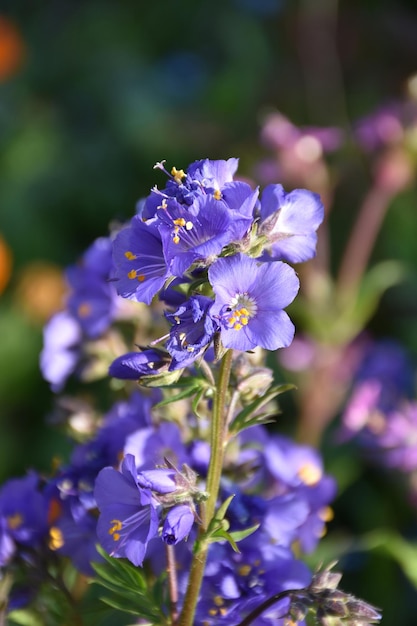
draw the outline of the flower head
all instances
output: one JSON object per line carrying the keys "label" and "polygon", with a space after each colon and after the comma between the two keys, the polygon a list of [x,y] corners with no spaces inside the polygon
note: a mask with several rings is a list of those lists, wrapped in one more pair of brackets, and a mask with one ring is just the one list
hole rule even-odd
{"label": "flower head", "polygon": [[167,314],[167,318],[174,323],[170,332],[170,338],[167,344],[167,349],[173,358],[170,369],[175,369],[178,367],[186,367],[196,360],[201,355],[211,342],[218,327],[217,323],[210,315],[210,309],[213,303],[209,297],[195,295],[178,308],[175,312]]}
{"label": "flower head", "polygon": [[150,540],[158,535],[159,518],[157,510],[158,504],[149,488],[141,487],[138,482],[134,455],[126,455],[122,463],[120,472],[111,467],[105,468],[98,475],[95,487],[95,497],[100,513],[97,529],[99,539],[105,550],[111,555],[117,557],[127,557],[134,565],[141,566],[145,557],[147,545]]}
{"label": "flower head", "polygon": [[209,268],[208,276],[216,296],[215,302],[211,310],[211,316],[218,321],[221,327],[221,339],[225,347],[244,351],[253,349],[258,346],[272,350],[290,345],[294,335],[294,326],[283,309],[291,303],[299,290],[299,282],[294,270],[289,266],[281,262],[271,263],[260,263],[242,254],[219,259]]}
{"label": "flower head", "polygon": [[284,260],[295,263],[306,261],[315,255],[317,239],[316,231],[323,220],[324,210],[319,195],[304,189],[297,189],[286,194],[281,184],[269,185],[263,191],[260,210],[261,220],[259,232],[265,235],[270,243],[270,254],[273,259]]}

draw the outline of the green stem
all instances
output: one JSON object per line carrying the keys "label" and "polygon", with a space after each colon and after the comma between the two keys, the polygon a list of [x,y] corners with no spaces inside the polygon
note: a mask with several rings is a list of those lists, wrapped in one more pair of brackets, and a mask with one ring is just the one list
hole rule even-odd
{"label": "green stem", "polygon": [[226,402],[229,384],[232,360],[232,351],[228,349],[221,362],[216,392],[214,397],[210,444],[210,460],[208,472],[206,489],[209,494],[208,500],[201,505],[200,515],[202,522],[196,544],[197,549],[194,555],[190,570],[188,586],[182,611],[179,619],[178,626],[193,626],[194,616],[207,559],[209,544],[204,538],[211,521],[215,514],[222,472],[225,444],[225,428]]}

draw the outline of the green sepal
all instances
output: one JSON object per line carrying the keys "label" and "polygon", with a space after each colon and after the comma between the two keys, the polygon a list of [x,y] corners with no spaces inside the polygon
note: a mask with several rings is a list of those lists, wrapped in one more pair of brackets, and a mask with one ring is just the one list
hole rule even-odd
{"label": "green sepal", "polygon": [[271,421],[271,415],[268,413],[263,413],[259,414],[260,409],[263,407],[276,397],[287,391],[295,388],[295,385],[291,384],[281,384],[270,389],[263,395],[257,398],[239,412],[229,426],[229,432],[232,434],[236,434],[248,427],[259,424],[263,424]]}
{"label": "green sepal", "polygon": [[158,374],[142,376],[138,381],[139,385],[150,388],[161,387],[169,387],[178,381],[181,376],[183,369],[177,369],[179,370],[167,371]]}
{"label": "green sepal", "polygon": [[126,613],[136,615],[148,620],[153,624],[164,624],[166,620],[162,610],[163,603],[160,597],[160,589],[155,583],[151,588],[142,570],[134,566],[127,559],[117,559],[110,556],[98,545],[97,550],[104,557],[104,562],[91,563],[97,575],[90,583],[99,585],[111,593],[99,598],[102,602],[113,608]]}

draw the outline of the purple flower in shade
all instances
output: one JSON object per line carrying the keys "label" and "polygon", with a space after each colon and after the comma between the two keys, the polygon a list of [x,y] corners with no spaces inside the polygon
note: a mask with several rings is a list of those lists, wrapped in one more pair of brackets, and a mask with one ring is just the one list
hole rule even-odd
{"label": "purple flower in shade", "polygon": [[67,273],[67,279],[72,291],[68,299],[67,309],[79,323],[86,336],[90,338],[96,338],[107,330],[116,313],[117,307],[117,296],[114,284],[108,281],[112,270],[112,239],[103,237],[96,240],[87,250],[84,254],[79,265],[68,268]]}
{"label": "purple flower in shade", "polygon": [[5,564],[12,556],[14,548],[36,548],[47,535],[48,529],[47,517],[48,509],[48,500],[39,488],[39,477],[32,471],[26,477],[10,480],[3,485],[0,491],[0,563]]}
{"label": "purple flower in shade", "polygon": [[187,538],[195,520],[194,514],[189,505],[185,504],[173,507],[169,510],[164,521],[162,532],[162,540],[169,545],[175,545],[180,541]]}
{"label": "purple flower in shade", "polygon": [[259,233],[267,237],[269,242],[267,246],[269,254],[272,260],[285,260],[293,263],[297,263],[309,260],[315,255],[317,239],[316,231],[324,218],[324,208],[319,195],[304,189],[296,189],[286,194],[281,184],[269,185],[264,189],[261,200]]}
{"label": "purple flower in shade", "polygon": [[97,528],[98,537],[104,549],[111,555],[115,557],[125,557],[137,566],[141,566],[145,557],[147,545],[151,539],[157,536],[159,523],[158,504],[149,488],[143,488],[138,483],[135,461],[133,455],[126,455],[122,463],[120,472],[110,467],[102,469],[96,480],[94,495],[100,512]]}
{"label": "purple flower in shade", "polygon": [[151,349],[140,352],[134,352],[128,353],[117,358],[112,362],[109,368],[109,375],[123,380],[138,380],[143,376],[157,374],[164,370],[168,369],[169,357],[164,353],[155,349]]}
{"label": "purple flower in shade", "polygon": [[404,401],[395,409],[390,411],[386,414],[377,413],[370,417],[366,426],[360,436],[360,442],[366,448],[371,459],[383,466],[395,469],[405,473],[414,472],[417,468],[417,402],[410,402]]}
{"label": "purple flower in shade", "polygon": [[94,570],[91,563],[102,560],[102,556],[98,553],[96,548],[97,538],[97,521],[96,516],[84,510],[82,514],[75,519],[69,507],[65,506],[63,511],[51,527],[49,531],[49,540],[48,545],[51,550],[69,558],[75,567],[84,574],[88,576],[94,575]]}
{"label": "purple flower in shade", "polygon": [[350,397],[347,402],[342,418],[342,427],[338,437],[343,440],[350,438],[360,431],[368,424],[371,431],[378,432],[381,421],[378,416],[391,412],[402,403],[404,399],[410,399],[414,391],[414,373],[411,360],[402,346],[392,340],[382,340],[366,346],[361,362],[356,372]]}
{"label": "purple flower in shade", "polygon": [[[229,546],[213,545],[210,551],[200,599],[197,607],[196,624],[214,626],[221,624],[234,624],[241,621],[248,613],[269,597],[287,589],[303,588],[311,581],[311,575],[306,566],[295,559],[289,549],[270,544],[267,538],[256,531],[255,534],[239,543],[240,553],[234,553]],[[285,624],[285,620],[280,621],[279,618],[285,618],[288,608],[288,600],[283,600],[256,620],[256,624],[267,626]]]}
{"label": "purple flower in shade", "polygon": [[140,216],[135,215],[131,220],[129,225],[118,233],[113,243],[113,256],[115,267],[114,277],[117,293],[122,297],[150,304],[156,293],[162,289],[167,278],[172,276],[165,259],[163,251],[161,237],[158,229],[153,221],[143,222]]}
{"label": "purple flower in shade", "polygon": [[80,356],[80,347],[82,336],[81,328],[75,319],[68,312],[64,311],[56,314],[51,318],[44,328],[43,335],[43,348],[40,355],[40,366],[43,376],[51,385],[52,391],[57,392],[62,390],[68,377],[73,373],[77,366]]}
{"label": "purple flower in shade", "polygon": [[167,343],[166,348],[172,357],[171,370],[188,366],[201,356],[209,345],[219,327],[210,315],[210,309],[214,301],[207,297],[195,295],[197,296],[192,296],[173,313],[166,314],[167,319],[173,323],[170,333],[170,337]]}
{"label": "purple flower in shade", "polygon": [[[334,498],[336,493],[336,484],[333,478],[324,474],[322,461],[319,455],[313,448],[296,444],[286,437],[274,436],[268,440],[263,449],[264,463],[270,475],[270,483],[269,492],[278,496],[276,500],[272,500],[267,525],[272,535],[272,540],[277,541],[278,537],[274,535],[275,531],[279,532],[280,525],[285,524],[286,515],[279,510],[283,506],[289,513],[288,520],[293,516],[294,526],[286,529],[288,538],[294,531],[294,536],[300,543],[304,551],[311,552],[315,547],[325,528],[325,522],[332,518],[332,513],[329,504]],[[295,517],[291,511],[298,511]]]}
{"label": "purple flower in shade", "polygon": [[400,143],[404,137],[405,128],[410,120],[409,119],[410,113],[414,112],[414,117],[416,113],[415,103],[403,103],[399,102],[392,102],[381,107],[356,121],[354,125],[354,136],[362,148],[370,152],[381,148],[388,145],[394,145]]}
{"label": "purple flower in shade", "polygon": [[258,346],[272,350],[290,345],[294,335],[294,325],[283,309],[293,301],[299,289],[299,282],[295,272],[291,267],[282,262],[268,263],[260,263],[253,259],[240,254],[235,256],[218,259],[209,269],[208,276],[216,296],[210,315],[219,321],[221,328],[221,337],[224,347],[244,351],[253,349]]}
{"label": "purple flower in shade", "polygon": [[169,459],[174,465],[178,467],[189,463],[190,460],[181,437],[181,432],[177,424],[170,422],[161,422],[159,427],[152,426],[147,428],[140,428],[127,437],[124,449],[124,455],[132,454],[135,457],[138,470],[145,471],[163,463],[165,458]]}

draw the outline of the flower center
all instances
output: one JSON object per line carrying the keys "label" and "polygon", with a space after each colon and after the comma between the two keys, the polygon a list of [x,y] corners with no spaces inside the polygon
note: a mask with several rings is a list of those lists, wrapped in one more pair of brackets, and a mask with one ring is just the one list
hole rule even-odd
{"label": "flower center", "polygon": [[257,312],[257,305],[254,299],[245,293],[246,294],[237,294],[227,309],[231,312],[226,319],[230,327],[236,330],[240,330],[249,323],[249,320],[255,316]]}

